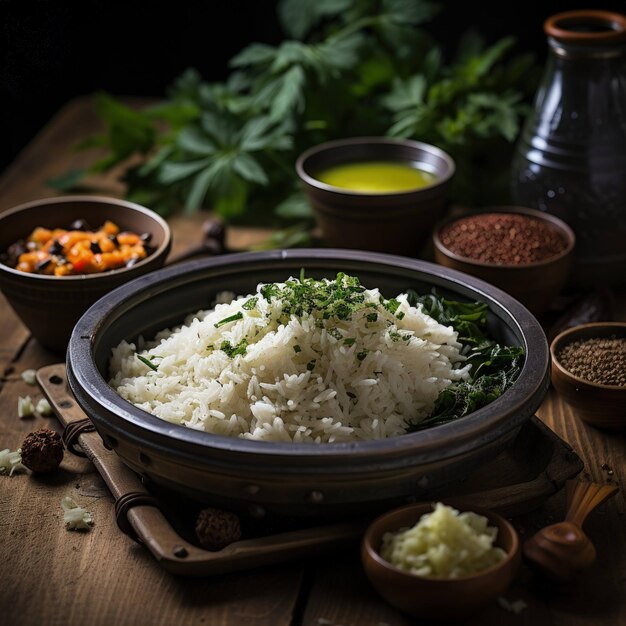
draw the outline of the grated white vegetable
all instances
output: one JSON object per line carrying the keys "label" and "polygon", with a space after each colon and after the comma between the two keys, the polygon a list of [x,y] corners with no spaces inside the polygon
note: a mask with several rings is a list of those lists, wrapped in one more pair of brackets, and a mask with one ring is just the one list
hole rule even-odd
{"label": "grated white vegetable", "polygon": [[93,520],[90,512],[80,506],[71,498],[66,496],[61,500],[61,506],[64,512],[64,521],[68,530],[89,530],[93,524]]}
{"label": "grated white vegetable", "polygon": [[36,383],[36,370],[34,369],[27,369],[22,372],[21,376],[24,381],[28,384],[31,385],[35,385]]}
{"label": "grated white vegetable", "polygon": [[35,408],[32,401],[31,397],[27,395],[28,396],[18,398],[18,414],[19,418],[29,417],[33,415]]}
{"label": "grated white vegetable", "polygon": [[48,416],[52,414],[52,408],[50,404],[47,399],[41,398],[38,402],[36,406],[36,410],[40,415],[44,416]]}
{"label": "grated white vegetable", "polygon": [[471,512],[460,513],[455,508],[437,502],[432,513],[424,514],[414,527],[384,534],[380,553],[382,557],[396,567],[420,576],[444,578],[454,578],[475,573],[493,566],[505,557],[505,552],[500,548],[493,546],[497,536],[497,527],[488,526],[488,518]]}
{"label": "grated white vegetable", "polygon": [[10,449],[0,450],[0,474],[4,474],[8,472],[8,476],[12,476],[14,472],[26,471],[27,468],[21,463],[21,449],[12,452]]}

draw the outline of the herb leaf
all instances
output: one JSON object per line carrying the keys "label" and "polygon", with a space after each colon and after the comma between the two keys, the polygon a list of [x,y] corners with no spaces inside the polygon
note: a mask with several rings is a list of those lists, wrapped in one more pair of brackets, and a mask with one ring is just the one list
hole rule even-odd
{"label": "herb leaf", "polygon": [[148,359],[142,356],[143,355],[136,354],[136,357],[143,363],[151,369],[155,371],[159,370],[158,369],[158,366],[153,363]]}
{"label": "herb leaf", "polygon": [[429,294],[419,296],[412,290],[407,290],[409,303],[413,306],[421,305],[424,312],[442,324],[451,326],[458,332],[458,339],[466,348],[464,364],[471,364],[470,377],[467,381],[455,382],[441,392],[436,401],[433,412],[424,420],[410,427],[410,432],[457,419],[481,408],[497,398],[513,385],[521,370],[524,358],[524,351],[522,347],[502,346],[488,335],[487,320],[488,304],[479,302],[462,302],[445,299],[434,290]]}

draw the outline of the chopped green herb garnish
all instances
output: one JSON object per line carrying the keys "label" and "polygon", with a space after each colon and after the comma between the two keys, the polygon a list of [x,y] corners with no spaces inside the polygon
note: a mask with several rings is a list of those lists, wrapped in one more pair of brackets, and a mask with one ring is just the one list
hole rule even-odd
{"label": "chopped green herb garnish", "polygon": [[396,317],[398,320],[402,320],[405,316],[405,313],[401,311],[397,313]]}
{"label": "chopped green herb garnish", "polygon": [[225,318],[218,322],[214,324],[215,328],[218,328],[228,323],[239,320],[243,318],[243,313],[240,311],[235,314],[226,318]]}
{"label": "chopped green herb garnish", "polygon": [[345,346],[351,346],[355,343],[356,339],[354,338],[345,338],[343,342]]}
{"label": "chopped green herb garnish", "polygon": [[366,350],[364,350],[357,353],[356,356],[359,361],[363,361],[366,357],[368,353],[368,351]]}
{"label": "chopped green herb garnish", "polygon": [[315,368],[316,360],[313,360],[309,362],[306,367],[308,371],[312,371]]}
{"label": "chopped green herb garnish", "polygon": [[258,301],[258,297],[253,297],[249,299],[241,306],[245,310],[250,310],[254,309]]}
{"label": "chopped green herb garnish", "polygon": [[305,269],[301,267],[299,277],[301,283],[304,283],[305,279]]}
{"label": "chopped green herb garnish", "polygon": [[392,314],[395,314],[400,305],[400,303],[397,299],[393,298],[383,303],[384,308]]}
{"label": "chopped green herb garnish", "polygon": [[272,298],[277,296],[280,292],[280,288],[277,284],[273,283],[269,283],[262,286],[260,290],[261,295],[269,302],[271,302]]}
{"label": "chopped green herb garnish", "polygon": [[158,370],[158,366],[153,363],[148,359],[136,353],[136,357],[143,363],[151,369],[155,371],[157,371]]}
{"label": "chopped green herb garnish", "polygon": [[366,318],[368,322],[376,322],[378,318],[378,314],[375,312],[373,313],[367,314]]}
{"label": "chopped green herb garnish", "polygon": [[293,348],[295,353],[299,353],[301,352],[301,348],[299,344],[298,346],[297,344],[293,346]]}
{"label": "chopped green herb garnish", "polygon": [[238,355],[242,356],[246,354],[248,343],[244,337],[235,347],[230,342],[226,340],[221,343],[220,349],[226,353],[231,359]]}

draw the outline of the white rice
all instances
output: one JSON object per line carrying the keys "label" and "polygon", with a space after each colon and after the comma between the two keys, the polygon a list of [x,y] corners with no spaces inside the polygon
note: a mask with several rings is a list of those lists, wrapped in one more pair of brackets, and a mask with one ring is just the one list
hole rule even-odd
{"label": "white rice", "polygon": [[[319,443],[379,439],[405,434],[408,427],[429,415],[440,392],[454,381],[467,378],[469,366],[464,366],[456,333],[407,303],[407,295],[398,295],[399,308],[393,313],[381,306],[379,289],[364,290],[366,308],[356,311],[347,319],[323,319],[321,312],[284,316],[281,297],[264,298],[258,285],[254,309],[248,310],[241,306],[254,296],[218,298],[215,308],[189,316],[181,327],[160,332],[153,341],[134,344],[124,341],[112,351],[110,384],[121,396],[138,407],[166,421],[217,434],[263,441]],[[221,347],[224,340],[234,347],[246,340],[245,354],[228,355]],[[221,320],[239,313],[244,317],[216,327]],[[156,372],[138,358],[137,354],[153,361]],[[366,315],[376,309],[377,321],[368,321]]]}

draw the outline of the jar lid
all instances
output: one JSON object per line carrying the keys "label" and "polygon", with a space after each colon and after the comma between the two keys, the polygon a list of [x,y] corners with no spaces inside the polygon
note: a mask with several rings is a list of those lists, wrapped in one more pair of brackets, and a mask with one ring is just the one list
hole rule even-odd
{"label": "jar lid", "polygon": [[558,13],[548,18],[544,23],[544,32],[557,41],[566,44],[589,45],[603,45],[626,42],[626,15],[615,12],[599,10],[574,10]]}

